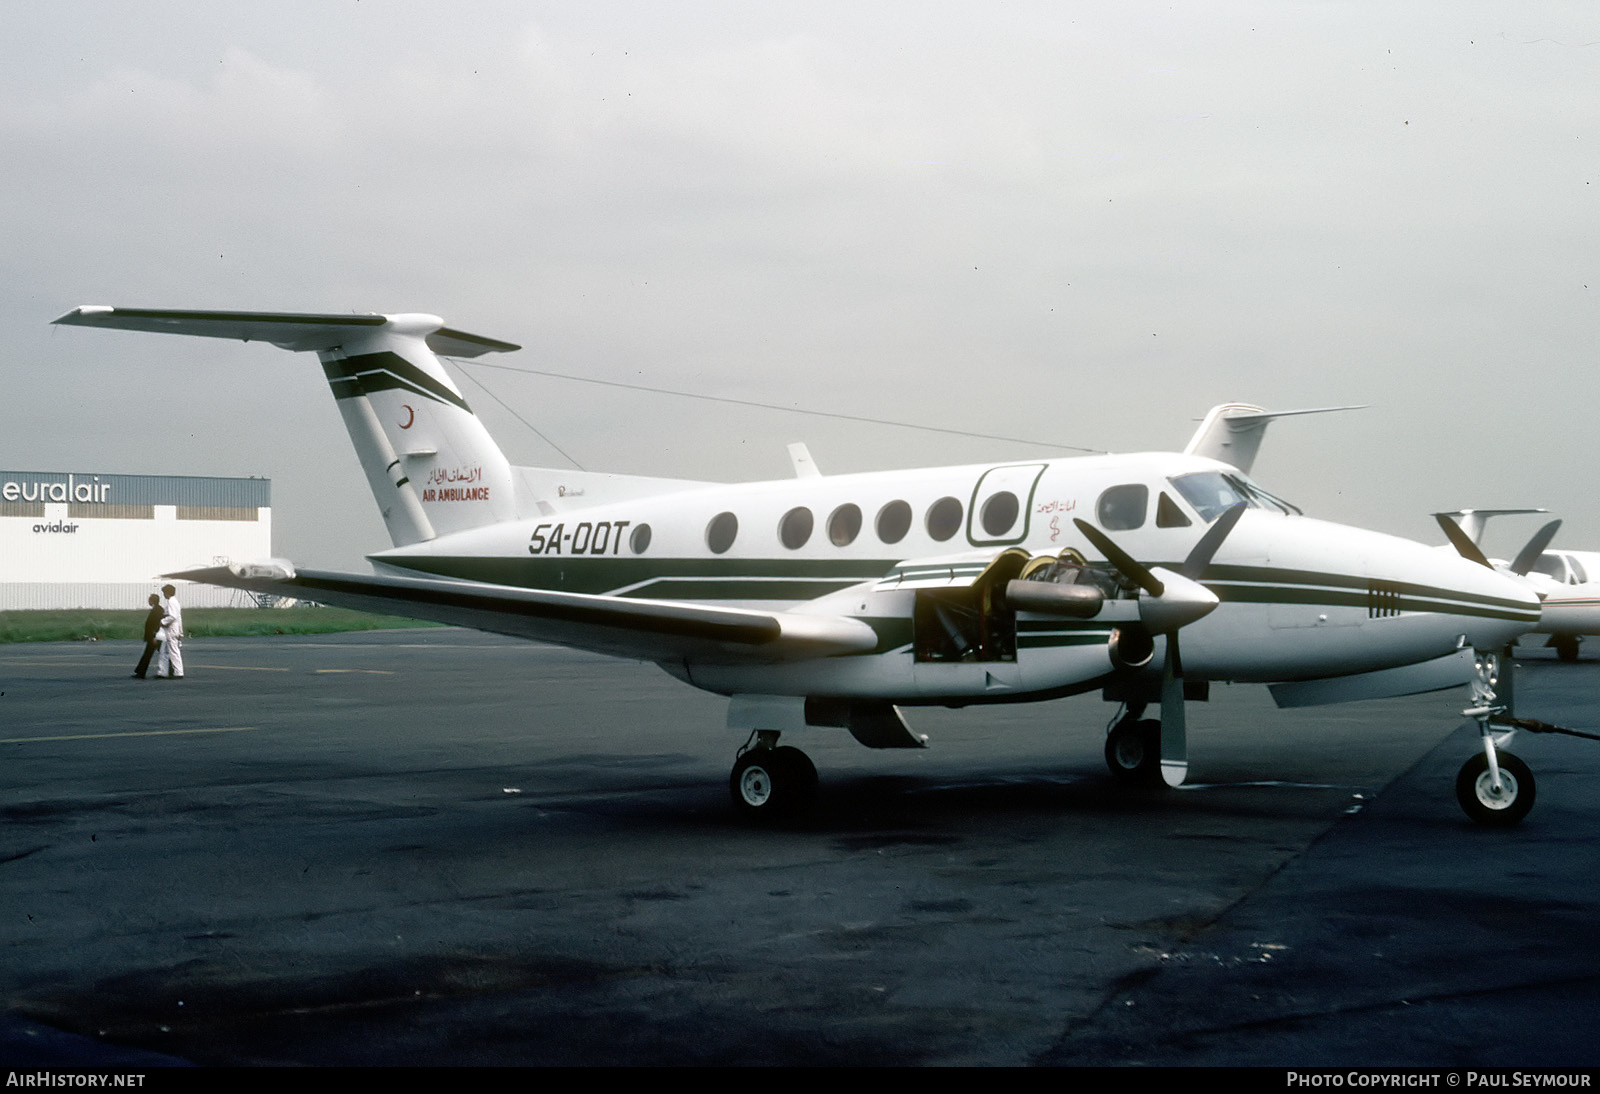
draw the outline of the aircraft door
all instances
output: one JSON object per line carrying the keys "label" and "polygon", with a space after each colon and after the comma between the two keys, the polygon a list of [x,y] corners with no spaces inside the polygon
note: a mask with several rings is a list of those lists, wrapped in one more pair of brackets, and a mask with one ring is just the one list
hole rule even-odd
{"label": "aircraft door", "polygon": [[1041,463],[993,467],[981,476],[974,490],[967,518],[967,538],[973,546],[995,546],[1021,543],[1028,533],[1035,488],[1047,465]]}

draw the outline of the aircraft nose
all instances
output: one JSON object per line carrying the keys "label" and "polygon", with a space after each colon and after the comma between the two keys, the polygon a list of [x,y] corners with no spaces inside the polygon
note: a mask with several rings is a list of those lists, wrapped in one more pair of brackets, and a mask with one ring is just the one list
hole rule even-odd
{"label": "aircraft nose", "polygon": [[1463,603],[1463,617],[1468,621],[1464,633],[1469,644],[1478,649],[1495,649],[1510,644],[1519,636],[1538,625],[1542,608],[1541,599],[1531,583],[1520,577],[1495,571],[1463,559],[1455,559],[1461,575],[1455,583]]}

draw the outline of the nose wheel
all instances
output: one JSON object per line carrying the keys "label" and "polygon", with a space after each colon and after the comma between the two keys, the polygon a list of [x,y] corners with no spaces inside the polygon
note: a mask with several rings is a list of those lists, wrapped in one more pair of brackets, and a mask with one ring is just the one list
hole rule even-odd
{"label": "nose wheel", "polygon": [[1466,814],[1477,823],[1497,827],[1516,826],[1529,812],[1535,803],[1536,787],[1532,772],[1521,759],[1499,747],[1508,742],[1516,725],[1540,725],[1516,719],[1512,714],[1513,684],[1512,650],[1508,647],[1501,651],[1475,651],[1475,674],[1471,688],[1473,705],[1462,713],[1478,722],[1482,750],[1469,758],[1459,770],[1455,786],[1458,802]]}
{"label": "nose wheel", "polygon": [[814,764],[804,752],[789,746],[774,746],[764,742],[739,753],[730,776],[730,794],[736,810],[748,819],[765,821],[791,817],[802,811],[814,801],[819,779]]}
{"label": "nose wheel", "polygon": [[1519,823],[1531,810],[1535,801],[1536,787],[1534,777],[1525,763],[1509,752],[1499,751],[1496,755],[1497,772],[1492,770],[1486,753],[1476,753],[1464,763],[1456,778],[1456,794],[1462,809],[1476,822],[1491,826],[1508,827]]}

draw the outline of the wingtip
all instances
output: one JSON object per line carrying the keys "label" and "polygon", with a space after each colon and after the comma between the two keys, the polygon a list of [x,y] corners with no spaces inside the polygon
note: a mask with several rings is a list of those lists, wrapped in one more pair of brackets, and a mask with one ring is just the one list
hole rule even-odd
{"label": "wingtip", "polygon": [[91,316],[109,314],[115,311],[114,306],[100,305],[83,305],[74,308],[52,321],[55,324],[69,324],[77,322],[81,322]]}

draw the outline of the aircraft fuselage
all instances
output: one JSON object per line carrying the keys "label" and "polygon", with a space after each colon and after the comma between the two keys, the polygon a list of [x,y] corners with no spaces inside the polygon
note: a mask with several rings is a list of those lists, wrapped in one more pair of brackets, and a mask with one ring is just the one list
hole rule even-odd
{"label": "aircraft fuselage", "polygon": [[965,650],[919,632],[945,625],[918,599],[952,597],[948,612],[964,611],[960,598],[999,553],[1016,547],[1035,557],[1073,549],[1092,562],[1099,555],[1071,522],[1077,516],[1099,527],[1143,563],[1176,569],[1226,503],[1242,499],[1251,506],[1199,580],[1221,602],[1215,611],[1184,628],[1184,669],[1192,679],[1288,681],[1364,672],[1441,657],[1464,645],[1497,649],[1537,622],[1537,601],[1519,582],[1405,539],[1303,517],[1224,463],[1176,454],[1135,454],[842,475],[711,486],[608,502],[577,495],[546,506],[550,512],[370,555],[380,572],[447,577],[516,587],[847,616],[871,624],[880,640],[872,651],[779,667],[696,660],[664,666],[698,686],[721,692],[871,696],[907,701],[1002,700],[1089,688],[1118,667],[1108,644],[1115,629],[1129,620],[1113,603],[1093,619],[1067,620],[1025,612],[992,612],[990,635],[979,618]]}

